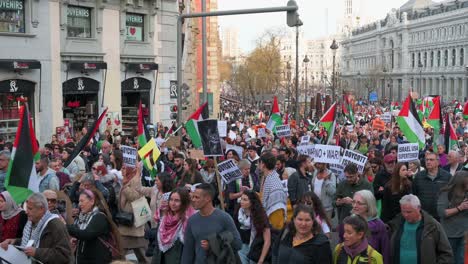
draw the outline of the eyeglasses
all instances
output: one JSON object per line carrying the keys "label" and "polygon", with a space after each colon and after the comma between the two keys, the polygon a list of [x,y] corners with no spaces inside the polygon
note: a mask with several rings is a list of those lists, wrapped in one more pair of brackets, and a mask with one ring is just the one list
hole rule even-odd
{"label": "eyeglasses", "polygon": [[50,203],[56,203],[57,201],[57,199],[47,199],[47,202]]}
{"label": "eyeglasses", "polygon": [[360,202],[353,200],[352,203],[353,205],[357,205],[355,204],[362,206],[366,206],[366,203],[362,202]]}

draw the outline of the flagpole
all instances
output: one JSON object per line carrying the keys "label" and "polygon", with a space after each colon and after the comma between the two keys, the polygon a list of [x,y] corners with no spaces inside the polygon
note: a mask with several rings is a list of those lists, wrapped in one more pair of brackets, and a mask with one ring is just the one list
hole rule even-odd
{"label": "flagpole", "polygon": [[220,201],[221,208],[225,211],[225,206],[222,193],[221,180],[220,174],[219,173],[217,160],[218,159],[214,158],[215,171],[217,180],[218,194],[218,198]]}
{"label": "flagpole", "polygon": [[174,131],[170,134],[166,135],[165,138],[166,139],[171,136],[175,135],[183,126],[183,124],[181,125]]}

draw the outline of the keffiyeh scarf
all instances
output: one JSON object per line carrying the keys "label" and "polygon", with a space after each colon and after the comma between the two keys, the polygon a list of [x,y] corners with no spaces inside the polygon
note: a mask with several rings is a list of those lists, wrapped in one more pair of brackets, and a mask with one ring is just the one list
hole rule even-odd
{"label": "keffiyeh scarf", "polygon": [[78,217],[75,221],[74,224],[79,227],[80,230],[85,230],[92,218],[95,214],[99,213],[99,209],[96,207],[94,207],[93,210],[87,213],[80,213]]}
{"label": "keffiyeh scarf", "polygon": [[181,217],[177,214],[168,213],[164,215],[161,219],[160,225],[158,229],[159,235],[157,236],[159,249],[164,253],[170,249],[178,239],[183,243],[185,241],[183,240],[188,218],[194,214],[195,210],[189,206],[186,211],[184,215]]}
{"label": "keffiyeh scarf", "polygon": [[29,240],[33,240],[34,241],[33,246],[35,247],[39,247],[40,241],[41,236],[43,231],[49,222],[50,221],[56,218],[59,218],[59,216],[51,213],[51,212],[47,210],[43,217],[40,220],[34,227],[32,223],[29,219],[25,226],[23,231],[23,235],[21,243],[21,246],[24,247],[27,245]]}

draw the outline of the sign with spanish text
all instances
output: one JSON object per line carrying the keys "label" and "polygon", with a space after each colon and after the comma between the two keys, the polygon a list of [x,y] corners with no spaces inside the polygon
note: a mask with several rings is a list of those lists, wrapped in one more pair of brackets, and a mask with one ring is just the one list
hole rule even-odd
{"label": "sign with spanish text", "polygon": [[242,173],[237,165],[235,164],[233,160],[230,159],[228,160],[218,164],[218,170],[221,177],[225,184],[228,184],[235,180],[242,178]]}
{"label": "sign with spanish text", "polygon": [[287,137],[291,136],[291,132],[290,125],[278,125],[280,126],[276,126],[276,134],[279,138],[286,137]]}
{"label": "sign with spanish text", "polygon": [[135,167],[137,163],[137,149],[128,146],[122,145],[120,147],[121,152],[122,150],[123,158],[123,164],[130,167]]}
{"label": "sign with spanish text", "polygon": [[408,162],[416,160],[418,160],[419,156],[419,148],[418,143],[408,143],[404,144],[399,144],[398,146],[398,150],[397,154],[398,162]]}
{"label": "sign with spanish text", "polygon": [[314,162],[332,164],[339,164],[341,161],[341,147],[339,146],[327,145],[320,145],[316,144],[314,149],[312,152],[311,158],[313,158]]}

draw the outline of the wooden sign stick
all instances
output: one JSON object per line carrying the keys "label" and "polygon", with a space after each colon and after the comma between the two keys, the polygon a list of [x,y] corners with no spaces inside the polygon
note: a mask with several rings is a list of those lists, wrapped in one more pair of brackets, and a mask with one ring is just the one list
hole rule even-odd
{"label": "wooden sign stick", "polygon": [[217,180],[217,184],[219,195],[218,193],[218,198],[220,201],[221,207],[224,211],[226,210],[222,193],[221,181],[221,177],[218,170],[218,164],[216,158],[214,158],[215,171]]}

